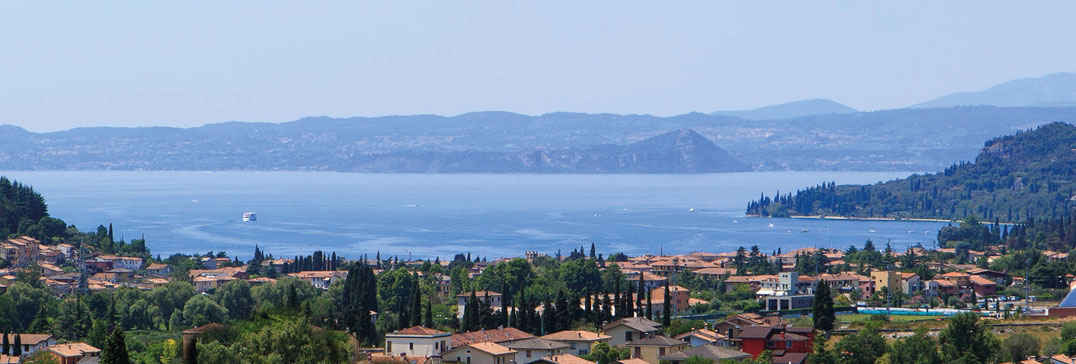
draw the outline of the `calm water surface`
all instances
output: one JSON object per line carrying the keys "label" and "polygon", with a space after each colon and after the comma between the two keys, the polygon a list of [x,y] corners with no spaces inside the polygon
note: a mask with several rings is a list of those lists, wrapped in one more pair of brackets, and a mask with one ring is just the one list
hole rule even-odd
{"label": "calm water surface", "polygon": [[[32,185],[47,198],[50,213],[85,231],[112,222],[117,235],[132,239],[144,234],[152,251],[160,254],[226,251],[248,259],[256,244],[276,256],[307,254],[318,248],[351,257],[364,253],[446,259],[461,251],[486,257],[517,256],[530,249],[552,254],[596,243],[600,252],[651,253],[721,252],[757,245],[766,252],[809,246],[842,248],[871,239],[883,245],[888,240],[897,248],[919,243],[929,246],[944,223],[750,218],[743,217],[745,205],[763,192],[789,191],[827,181],[842,183],[871,183],[907,176],[912,172],[766,172],[684,175],[363,174],[306,172],[107,172],[92,171],[52,172],[8,171],[1,174]],[[257,212],[258,222],[241,222],[245,211]]]}

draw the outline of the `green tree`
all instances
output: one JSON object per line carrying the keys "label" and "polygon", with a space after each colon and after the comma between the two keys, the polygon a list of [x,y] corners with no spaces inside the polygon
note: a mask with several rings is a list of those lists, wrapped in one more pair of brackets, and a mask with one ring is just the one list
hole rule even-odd
{"label": "green tree", "polygon": [[1036,337],[1026,333],[1018,333],[1010,336],[1003,341],[1002,345],[1002,349],[1007,360],[1011,362],[1019,362],[1024,360],[1029,356],[1035,356],[1039,355],[1040,343]]}
{"label": "green tree", "polygon": [[935,340],[927,335],[927,331],[921,327],[914,335],[894,342],[889,352],[889,363],[894,364],[942,364],[942,359],[938,350],[938,346]]}
{"label": "green tree", "polygon": [[706,358],[701,356],[696,355],[688,358],[683,362],[686,364],[714,364],[714,360],[710,358]]}
{"label": "green tree", "polygon": [[835,344],[834,348],[837,358],[837,362],[841,364],[872,364],[886,352],[887,346],[884,338],[879,334],[876,326],[872,325],[868,325],[868,327],[854,334],[846,336],[842,340]]}
{"label": "green tree", "polygon": [[228,310],[216,302],[205,296],[196,296],[188,301],[183,309],[183,317],[188,326],[199,326],[213,322],[220,323],[224,322],[228,316]]}
{"label": "green tree", "polygon": [[962,360],[967,356],[979,363],[993,362],[1000,350],[1000,345],[997,338],[989,332],[984,323],[980,322],[977,314],[969,312],[955,315],[949,321],[948,326],[939,333],[939,342],[943,358],[947,362]]}
{"label": "green tree", "polygon": [[663,305],[662,326],[667,327],[671,326],[672,309],[669,282],[667,278],[664,287],[664,301]]}
{"label": "green tree", "polygon": [[38,351],[26,358],[20,363],[24,364],[60,364],[56,357],[52,355],[45,351]]}
{"label": "green tree", "polygon": [[244,318],[249,314],[254,302],[249,283],[243,280],[233,280],[220,287],[214,293],[214,297],[219,304],[228,310],[229,316],[233,319],[240,319]]}
{"label": "green tree", "polygon": [[833,329],[836,320],[834,308],[834,302],[832,296],[831,291],[824,280],[819,280],[812,305],[812,314],[813,328],[820,331],[827,332]]}
{"label": "green tree", "polygon": [[129,355],[127,351],[124,331],[116,327],[106,341],[105,345],[102,349],[100,360],[100,364],[130,364]]}

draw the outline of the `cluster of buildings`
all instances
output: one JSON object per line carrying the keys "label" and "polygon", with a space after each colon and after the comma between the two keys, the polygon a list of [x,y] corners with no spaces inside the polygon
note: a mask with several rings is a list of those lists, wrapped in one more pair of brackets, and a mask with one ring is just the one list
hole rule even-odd
{"label": "cluster of buildings", "polygon": [[[57,339],[50,334],[19,333],[21,334],[7,334],[6,343],[15,343],[15,335],[19,335],[21,355],[17,356],[0,353],[0,363],[5,364],[21,363],[27,359],[43,353],[50,356],[59,364],[97,364],[102,350],[82,342],[70,343],[57,343]],[[5,335],[0,332],[0,336]]]}
{"label": "cluster of buildings", "polygon": [[658,364],[665,361],[675,364],[681,364],[693,356],[701,356],[719,362],[726,359],[736,360],[757,357],[765,351],[772,352],[774,363],[804,363],[812,349],[814,334],[810,327],[792,327],[778,316],[765,317],[755,314],[739,314],[707,328],[699,328],[674,337],[663,336],[660,324],[642,317],[624,318],[605,325],[597,332],[575,330],[561,331],[542,336],[535,336],[514,328],[502,328],[453,334],[420,326],[400,330],[386,334],[383,351],[372,355],[369,360],[377,363],[402,362],[417,364],[458,363],[463,364],[528,364],[539,363],[562,364],[595,364],[582,358],[591,353],[595,344],[604,343],[614,347],[628,349],[630,358],[621,359],[621,364]]}

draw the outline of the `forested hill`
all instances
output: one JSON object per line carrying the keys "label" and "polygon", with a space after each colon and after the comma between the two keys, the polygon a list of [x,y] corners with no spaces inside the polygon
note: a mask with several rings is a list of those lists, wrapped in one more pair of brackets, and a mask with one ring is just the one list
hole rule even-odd
{"label": "forested hill", "polygon": [[1076,203],[1076,126],[1064,123],[1051,123],[1032,130],[987,141],[974,162],[956,164],[939,173],[920,175],[873,185],[837,185],[828,183],[792,193],[771,197],[763,195],[760,200],[749,203],[746,214],[762,216],[819,215],[859,217],[924,218],[959,219],[974,215],[993,221],[1025,221],[1029,218],[1051,218],[1071,214]]}

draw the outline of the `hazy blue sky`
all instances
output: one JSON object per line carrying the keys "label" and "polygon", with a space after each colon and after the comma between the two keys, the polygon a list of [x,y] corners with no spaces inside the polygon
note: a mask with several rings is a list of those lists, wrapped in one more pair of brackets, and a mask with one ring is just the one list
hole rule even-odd
{"label": "hazy blue sky", "polygon": [[704,2],[671,8],[668,2],[526,1],[481,2],[277,2],[267,1],[91,2],[37,1],[0,3],[0,121],[38,131],[92,125],[197,125],[228,120],[285,121],[311,115],[352,116],[428,113],[449,115],[482,110],[503,110],[532,114],[556,111],[673,114],[747,108],[813,97],[830,98],[862,110],[900,107],[957,91],[978,90],[1009,79],[1076,70],[1076,2],[949,1],[897,2]]}

